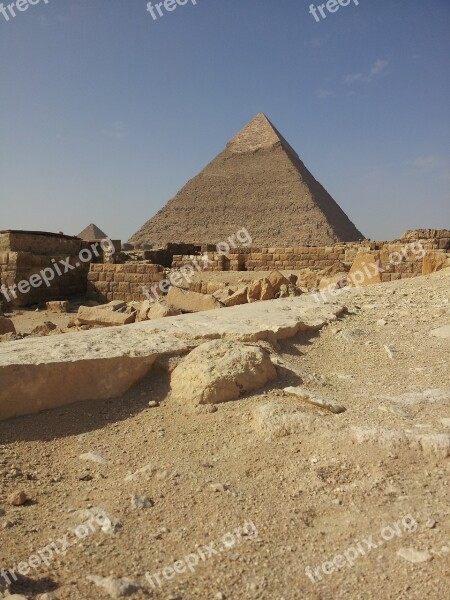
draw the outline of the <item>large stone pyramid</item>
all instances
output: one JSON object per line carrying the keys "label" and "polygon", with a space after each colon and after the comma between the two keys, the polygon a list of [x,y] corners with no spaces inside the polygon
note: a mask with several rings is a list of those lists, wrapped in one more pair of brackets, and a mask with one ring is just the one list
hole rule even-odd
{"label": "large stone pyramid", "polygon": [[78,237],[86,241],[93,241],[106,239],[107,235],[99,228],[95,224],[91,224],[86,227],[82,232],[78,234],[77,238]]}
{"label": "large stone pyramid", "polygon": [[226,148],[199,174],[192,179],[152,218],[131,238],[130,242],[139,245],[146,243],[158,248],[170,242],[201,244],[217,244],[244,227],[248,230],[253,240],[252,246],[286,247],[308,245],[322,246],[341,241],[354,241],[364,237],[323,187],[314,178],[293,149],[275,128],[264,114],[259,114],[228,143]]}

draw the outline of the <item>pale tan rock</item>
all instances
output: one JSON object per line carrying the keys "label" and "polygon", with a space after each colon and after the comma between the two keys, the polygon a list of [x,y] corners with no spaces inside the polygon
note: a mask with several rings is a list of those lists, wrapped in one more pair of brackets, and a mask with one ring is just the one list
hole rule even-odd
{"label": "pale tan rock", "polygon": [[290,387],[283,388],[286,394],[294,396],[306,402],[327,410],[335,414],[344,413],[346,409],[334,400],[325,397],[301,387]]}
{"label": "pale tan rock", "polygon": [[167,317],[181,315],[180,311],[176,309],[161,302],[157,302],[151,307],[148,313],[148,319],[150,320],[163,318]]}
{"label": "pale tan rock", "polygon": [[172,286],[169,291],[166,297],[166,303],[176,309],[187,312],[198,312],[216,309],[221,307],[221,305],[215,297],[209,294],[202,294],[195,292],[180,289]]}
{"label": "pale tan rock", "polygon": [[422,275],[428,275],[432,273],[443,269],[447,267],[447,254],[444,252],[427,252],[423,258],[422,269]]}
{"label": "pale tan rock", "polygon": [[256,346],[252,346],[236,342],[228,342],[221,340],[216,340],[202,344],[195,349],[176,367],[171,376],[171,397],[179,401],[194,405],[207,404],[215,404],[235,399],[252,390],[262,387],[269,381],[277,377],[276,369],[272,363],[268,352]]}
{"label": "pale tan rock", "polygon": [[247,302],[248,292],[248,288],[245,286],[240,288],[225,300],[223,303],[225,307],[230,307],[248,303]]}
{"label": "pale tan rock", "polygon": [[374,255],[366,253],[358,253],[348,274],[348,278],[352,286],[366,286],[381,283],[381,276],[377,269],[377,259]]}
{"label": "pale tan rock", "polygon": [[247,301],[250,303],[255,302],[260,300],[262,287],[262,281],[258,279],[259,280],[255,280],[249,284],[248,288],[247,297]]}
{"label": "pale tan rock", "polygon": [[340,272],[330,276],[322,277],[318,285],[319,290],[334,290],[343,288],[348,286],[351,283],[348,279],[348,274],[345,272]]}
{"label": "pale tan rock", "polygon": [[206,340],[222,338],[235,341],[252,342],[266,340],[272,343],[295,336],[300,331],[316,330],[343,314],[343,307],[336,304],[318,305],[312,296],[305,295],[297,298],[249,304],[203,313],[182,315],[174,319],[163,319],[138,323],[131,326],[92,329],[79,334],[50,337],[30,337],[0,345],[0,420],[24,414],[29,414],[79,401],[85,401],[118,397],[143,378],[158,358],[180,356]]}
{"label": "pale tan rock", "polygon": [[101,309],[114,311],[118,311],[127,307],[127,303],[124,301],[117,300],[113,300],[108,303],[97,306],[97,308]]}
{"label": "pale tan rock", "polygon": [[3,334],[11,333],[15,334],[16,330],[13,322],[10,318],[0,316],[0,335],[5,335]]}
{"label": "pale tan rock", "polygon": [[53,331],[57,329],[56,325],[50,321],[45,321],[44,323],[35,327],[31,332],[32,334],[39,335],[48,335]]}
{"label": "pale tan rock", "polygon": [[270,402],[255,408],[253,416],[253,426],[257,432],[269,438],[278,438],[283,437],[297,433],[311,432],[314,428],[317,419],[306,411],[295,407],[291,407],[275,402]]}
{"label": "pale tan rock", "polygon": [[416,564],[431,561],[433,557],[428,550],[421,551],[413,548],[401,548],[397,551],[397,555],[407,561]]}
{"label": "pale tan rock", "polygon": [[149,301],[150,300],[144,300],[141,305],[136,319],[137,322],[148,320],[148,314],[154,303]]}
{"label": "pale tan rock", "polygon": [[68,301],[50,301],[46,303],[46,309],[51,312],[58,313],[68,313],[70,309],[70,305]]}
{"label": "pale tan rock", "polygon": [[275,293],[279,292],[282,285],[288,286],[291,282],[279,271],[275,270],[270,273],[268,279],[271,284],[273,288]]}
{"label": "pale tan rock", "polygon": [[225,305],[225,304],[228,299],[234,292],[231,288],[227,287],[221,287],[212,294],[218,301]]}
{"label": "pale tan rock", "polygon": [[116,312],[118,310],[109,310],[104,307],[90,307],[80,306],[78,311],[77,318],[80,323],[86,325],[116,326],[129,324],[135,322],[136,313],[129,314]]}
{"label": "pale tan rock", "polygon": [[22,490],[20,491],[11,493],[8,497],[7,500],[8,504],[12,506],[21,506],[26,503],[29,499],[27,493]]}
{"label": "pale tan rock", "polygon": [[264,278],[261,283],[261,285],[260,300],[264,301],[267,300],[271,300],[275,298],[275,290],[268,278]]}

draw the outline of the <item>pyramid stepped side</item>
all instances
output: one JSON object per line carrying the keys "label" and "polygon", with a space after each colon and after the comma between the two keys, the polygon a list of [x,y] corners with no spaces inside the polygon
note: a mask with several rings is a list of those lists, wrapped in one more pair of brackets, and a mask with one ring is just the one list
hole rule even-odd
{"label": "pyramid stepped side", "polygon": [[216,243],[226,239],[242,227],[246,227],[252,238],[254,246],[296,246],[305,244],[326,245],[341,241],[352,241],[363,237],[333,199],[308,171],[292,148],[264,115],[259,115],[229,142],[226,149],[218,156],[198,175],[188,182],[172,200],[151,219],[130,239],[131,243],[148,243],[158,246],[171,242],[200,243]]}

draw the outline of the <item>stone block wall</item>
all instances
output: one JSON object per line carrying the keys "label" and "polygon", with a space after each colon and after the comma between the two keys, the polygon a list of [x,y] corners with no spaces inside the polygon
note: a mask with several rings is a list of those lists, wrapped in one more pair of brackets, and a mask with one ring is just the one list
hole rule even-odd
{"label": "stone block wall", "polygon": [[[0,233],[0,286],[4,286],[0,295],[0,300],[5,307],[9,306],[16,307],[37,304],[51,300],[63,300],[71,296],[84,295],[86,291],[87,275],[90,266],[79,260],[79,252],[88,245],[78,238],[56,234],[37,232],[5,231]],[[66,272],[66,267],[59,262],[68,260],[74,268]],[[48,275],[49,285],[40,276],[45,269]],[[20,292],[17,287],[21,282],[25,293]],[[50,280],[50,269],[54,272],[54,277]]]}
{"label": "stone block wall", "polygon": [[95,300],[99,302],[108,302],[112,300],[131,301],[143,301],[146,297],[143,291],[144,286],[150,289],[153,284],[158,283],[165,278],[163,266],[139,262],[131,262],[123,264],[91,264],[89,272],[87,276],[87,298],[90,300]]}

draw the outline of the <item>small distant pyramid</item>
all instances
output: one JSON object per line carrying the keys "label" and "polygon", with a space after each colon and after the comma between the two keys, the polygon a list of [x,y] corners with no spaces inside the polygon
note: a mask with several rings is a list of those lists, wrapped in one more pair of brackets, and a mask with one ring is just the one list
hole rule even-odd
{"label": "small distant pyramid", "polygon": [[78,234],[77,238],[78,237],[86,241],[93,241],[106,239],[108,236],[100,229],[96,225],[92,223],[86,227],[82,232]]}
{"label": "small distant pyramid", "polygon": [[287,247],[307,245],[323,246],[345,241],[356,241],[364,237],[330,195],[308,170],[293,149],[264,114],[260,113],[237,134],[220,154],[199,174],[192,179],[151,219],[129,240],[135,244],[150,244],[154,247],[165,246],[168,242],[195,244],[219,243],[245,226],[251,236],[253,247]]}

